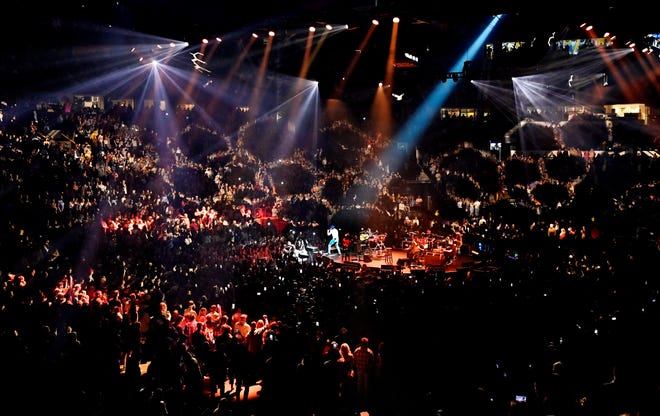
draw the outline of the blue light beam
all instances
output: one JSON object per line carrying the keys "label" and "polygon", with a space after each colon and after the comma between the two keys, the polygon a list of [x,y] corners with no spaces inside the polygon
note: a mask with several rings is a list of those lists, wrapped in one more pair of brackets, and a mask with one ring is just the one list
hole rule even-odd
{"label": "blue light beam", "polygon": [[[432,121],[455,87],[455,82],[440,82],[433,90],[429,96],[399,131],[393,141],[393,145],[388,150],[382,157],[383,163],[389,165],[391,169],[395,169],[400,165],[403,156],[399,150],[402,146],[405,150],[412,148],[422,135],[428,128]],[[482,52],[485,43],[491,33],[504,15],[495,15],[485,29],[481,32],[464,53],[460,59],[458,59],[449,72],[462,72],[466,61],[472,61],[477,54]]]}

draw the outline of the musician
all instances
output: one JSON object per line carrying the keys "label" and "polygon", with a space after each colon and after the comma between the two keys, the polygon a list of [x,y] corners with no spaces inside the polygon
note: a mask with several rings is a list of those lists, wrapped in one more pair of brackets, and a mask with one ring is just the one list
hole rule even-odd
{"label": "musician", "polygon": [[296,238],[294,242],[287,241],[284,247],[284,253],[292,257],[300,262],[311,259],[310,254],[307,249],[307,243],[305,239],[301,236]]}
{"label": "musician", "polygon": [[336,248],[338,254],[341,255],[341,250],[339,242],[339,232],[337,228],[336,229],[334,225],[330,225],[330,227],[327,231],[327,235],[331,237],[330,241],[328,243],[327,251],[327,255],[331,254],[332,247]]}
{"label": "musician", "polygon": [[352,251],[352,247],[354,243],[353,238],[350,233],[346,233],[343,237],[342,239],[342,243],[341,245],[344,251],[343,252],[342,261],[349,261],[350,259],[350,252]]}
{"label": "musician", "polygon": [[411,260],[417,260],[421,257],[421,253],[422,249],[416,238],[413,238],[411,244],[411,245],[407,252],[407,258]]}
{"label": "musician", "polygon": [[294,250],[293,254],[299,261],[304,259],[308,259],[309,258],[309,254],[307,250],[307,241],[301,236],[296,239],[296,240],[294,244]]}
{"label": "musician", "polygon": [[345,250],[349,250],[351,246],[354,242],[352,237],[350,233],[346,233],[342,239],[342,246]]}
{"label": "musician", "polygon": [[360,255],[364,254],[368,246],[368,242],[372,235],[370,228],[366,230],[362,227],[359,234],[358,253]]}

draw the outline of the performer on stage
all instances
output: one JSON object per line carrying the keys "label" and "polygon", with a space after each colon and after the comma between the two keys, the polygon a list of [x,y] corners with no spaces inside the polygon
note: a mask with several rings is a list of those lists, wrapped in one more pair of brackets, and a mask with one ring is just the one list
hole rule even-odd
{"label": "performer on stage", "polygon": [[330,227],[327,231],[327,235],[332,237],[328,244],[327,250],[327,254],[330,255],[333,245],[336,249],[338,254],[341,255],[341,250],[339,242],[339,234],[338,230],[334,225],[330,225]]}
{"label": "performer on stage", "polygon": [[344,233],[346,234],[342,237],[342,241],[341,246],[343,249],[342,261],[350,261],[350,255],[351,251],[354,251],[353,247],[354,243],[353,239],[350,233]]}
{"label": "performer on stage", "polygon": [[353,239],[350,233],[347,233],[343,236],[342,241],[342,247],[343,247],[345,251],[349,251],[354,243]]}
{"label": "performer on stage", "polygon": [[366,231],[363,227],[361,230],[359,234],[358,249],[358,255],[362,256],[362,255],[366,253],[368,248],[369,248],[369,239],[371,238],[372,234],[370,229],[369,227]]}
{"label": "performer on stage", "polygon": [[296,259],[300,262],[311,260],[310,254],[307,250],[307,241],[300,235],[296,240],[294,244],[294,249],[293,254]]}

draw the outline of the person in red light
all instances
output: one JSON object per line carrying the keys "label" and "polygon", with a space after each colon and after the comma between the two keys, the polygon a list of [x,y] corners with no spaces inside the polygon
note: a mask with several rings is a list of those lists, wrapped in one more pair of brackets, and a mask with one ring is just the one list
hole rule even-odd
{"label": "person in red light", "polygon": [[349,255],[350,250],[353,243],[352,237],[351,237],[350,233],[346,233],[342,239],[342,247],[343,251],[342,260],[350,260]]}

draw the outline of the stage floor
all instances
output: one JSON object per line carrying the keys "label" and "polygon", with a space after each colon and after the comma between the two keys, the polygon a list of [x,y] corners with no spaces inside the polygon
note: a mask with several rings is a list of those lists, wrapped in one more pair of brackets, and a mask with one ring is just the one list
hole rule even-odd
{"label": "stage floor", "polygon": [[374,253],[364,256],[353,253],[339,255],[334,253],[330,255],[324,254],[321,256],[327,261],[331,261],[335,264],[358,270],[365,267],[375,269],[388,269],[392,270],[396,269],[399,273],[408,274],[416,270],[442,270],[448,273],[453,273],[460,269],[474,265],[475,262],[473,257],[459,254],[454,256],[441,256],[434,253],[422,253],[413,259],[409,258],[409,254],[408,250],[392,248],[389,250],[391,258],[381,253]]}

